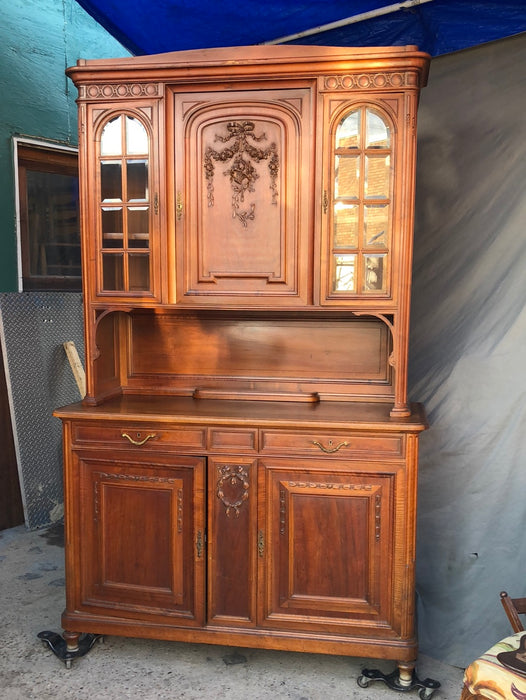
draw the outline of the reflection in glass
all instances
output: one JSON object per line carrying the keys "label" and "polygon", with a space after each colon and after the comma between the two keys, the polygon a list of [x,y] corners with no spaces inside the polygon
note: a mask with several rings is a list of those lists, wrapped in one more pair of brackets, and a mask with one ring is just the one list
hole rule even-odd
{"label": "reflection in glass", "polygon": [[365,197],[368,199],[385,199],[389,198],[390,182],[390,156],[365,156],[365,180],[364,184],[365,190]]}
{"label": "reflection in glass", "polygon": [[150,287],[149,270],[149,256],[146,254],[129,254],[129,291],[148,291]]}
{"label": "reflection in glass", "polygon": [[103,289],[106,291],[120,291],[124,290],[123,267],[123,254],[106,253],[102,253],[103,273]]}
{"label": "reflection in glass", "polygon": [[128,243],[129,247],[140,248],[149,248],[149,212],[148,207],[128,207]]}
{"label": "reflection in glass", "polygon": [[148,136],[146,130],[140,121],[132,117],[126,116],[126,155],[144,155],[148,154]]}
{"label": "reflection in glass", "polygon": [[357,110],[347,115],[339,124],[336,133],[335,146],[337,149],[344,148],[359,148],[360,130],[360,121],[361,112]]}
{"label": "reflection in glass", "polygon": [[119,116],[109,121],[105,126],[102,132],[100,150],[102,156],[107,156],[122,155],[122,118]]}
{"label": "reflection in glass", "polygon": [[334,248],[354,248],[358,247],[358,219],[359,209],[357,205],[353,204],[345,204],[341,202],[336,202],[334,209]]}
{"label": "reflection in glass", "polygon": [[359,195],[360,159],[355,156],[336,156],[335,161],[335,173],[334,194],[335,198],[344,197],[356,199]]}
{"label": "reflection in glass", "polygon": [[381,116],[368,108],[366,111],[366,139],[365,148],[390,148],[390,129]]}
{"label": "reflection in glass", "polygon": [[120,161],[103,161],[101,164],[101,198],[103,202],[118,202],[122,201],[122,174]]}
{"label": "reflection in glass", "polygon": [[148,194],[147,190],[148,182],[148,176],[147,161],[143,160],[127,160],[127,184],[128,188],[127,197],[128,201],[143,201],[147,199]]}
{"label": "reflection in glass", "polygon": [[70,175],[32,170],[26,167],[27,211],[27,229],[30,239],[28,247],[29,267],[29,274],[33,277],[41,276],[45,277],[62,276],[80,277],[80,242],[78,204],[78,178]]}
{"label": "reflection in glass", "polygon": [[337,291],[356,292],[356,277],[355,273],[356,263],[356,255],[341,255],[335,256],[334,277],[333,290]]}
{"label": "reflection in glass", "polygon": [[373,256],[369,255],[363,255],[364,271],[364,277],[363,292],[385,292],[384,267],[384,263],[385,255],[377,255]]}
{"label": "reflection in glass", "polygon": [[118,208],[102,207],[102,228],[103,248],[123,248],[123,217],[122,208]]}
{"label": "reflection in glass", "polygon": [[379,205],[367,205],[364,209],[364,219],[365,241],[366,246],[370,246],[387,247],[387,234],[389,222],[389,205]]}

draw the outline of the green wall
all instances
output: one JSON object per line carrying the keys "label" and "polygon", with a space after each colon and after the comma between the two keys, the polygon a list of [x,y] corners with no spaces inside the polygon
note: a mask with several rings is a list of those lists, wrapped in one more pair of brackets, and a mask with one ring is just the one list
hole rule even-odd
{"label": "green wall", "polygon": [[0,0],[0,292],[12,292],[18,289],[17,249],[15,211],[15,193],[12,136],[21,136],[53,140],[69,145],[77,145],[76,89],[63,73],[66,67],[75,64],[78,58],[102,58],[126,56],[130,54],[84,11],[75,0]]}

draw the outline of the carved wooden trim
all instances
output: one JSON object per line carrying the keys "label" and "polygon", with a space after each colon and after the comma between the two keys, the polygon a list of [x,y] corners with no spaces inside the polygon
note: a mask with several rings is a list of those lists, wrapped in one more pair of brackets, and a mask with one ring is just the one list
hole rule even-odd
{"label": "carved wooden trim", "polygon": [[79,86],[79,99],[87,100],[110,99],[132,99],[148,97],[156,97],[160,95],[160,88],[158,83],[119,83],[115,84],[107,83],[109,84],[85,85]]}
{"label": "carved wooden trim", "polygon": [[349,91],[350,90],[363,90],[383,88],[389,88],[418,87],[418,80],[417,75],[413,72],[383,72],[381,73],[369,73],[338,75],[328,75],[323,77],[323,89],[332,91],[337,90]]}
{"label": "carved wooden trim", "polygon": [[175,483],[176,479],[172,477],[162,477],[143,475],[113,474],[113,473],[97,472],[97,475],[105,479],[112,480],[157,483]]}
{"label": "carved wooden trim", "polygon": [[311,488],[333,490],[362,490],[371,491],[377,487],[370,484],[361,484],[339,483],[323,482],[319,483],[315,482],[297,481],[288,481],[284,483],[291,488]]}
{"label": "carved wooden trim", "polygon": [[375,537],[376,541],[380,541],[381,529],[381,494],[377,494],[375,500]]}
{"label": "carved wooden trim", "polygon": [[223,174],[229,176],[232,190],[232,217],[238,219],[246,229],[248,220],[255,220],[255,203],[250,204],[248,209],[240,208],[245,200],[245,193],[255,192],[255,182],[259,176],[251,161],[258,163],[262,160],[268,160],[268,166],[271,182],[272,204],[277,205],[277,178],[279,170],[279,158],[276,144],[272,143],[265,149],[256,147],[250,141],[258,142],[266,140],[266,133],[256,136],[254,122],[248,121],[228,122],[226,128],[229,133],[224,137],[216,133],[215,140],[224,143],[230,143],[222,150],[216,150],[210,146],[206,149],[203,162],[207,184],[208,207],[214,206],[214,188],[213,181],[215,169],[213,161],[230,162],[230,166]]}
{"label": "carved wooden trim", "polygon": [[177,529],[178,533],[182,533],[183,527],[183,489],[181,488],[177,490]]}
{"label": "carved wooden trim", "polygon": [[285,534],[285,527],[286,519],[285,521],[286,509],[285,490],[280,488],[280,534],[283,535]]}
{"label": "carved wooden trim", "polygon": [[[249,496],[249,475],[244,465],[234,465],[227,464],[218,466],[217,496],[225,506],[227,518],[232,516],[239,517],[240,508]],[[225,494],[224,487],[227,481],[233,489],[237,487],[238,492],[238,497],[234,500]]]}

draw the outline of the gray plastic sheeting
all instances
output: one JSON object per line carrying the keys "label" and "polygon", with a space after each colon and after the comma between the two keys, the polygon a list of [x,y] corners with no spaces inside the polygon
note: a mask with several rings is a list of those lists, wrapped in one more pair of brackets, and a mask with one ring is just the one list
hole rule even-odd
{"label": "gray plastic sheeting", "polygon": [[41,292],[0,294],[0,324],[3,350],[7,359],[6,370],[11,406],[13,427],[26,524],[31,530],[61,519],[63,512],[62,455],[61,422],[52,416],[53,409],[80,399],[80,395],[62,343],[69,340],[74,341],[83,362],[82,296],[77,293]]}
{"label": "gray plastic sheeting", "polygon": [[417,202],[410,370],[410,396],[425,403],[431,426],[421,443],[417,572],[420,645],[423,652],[454,665],[465,666],[511,630],[498,599],[503,588],[516,597],[526,595],[526,186],[526,35],[433,60],[429,80],[420,101],[417,182]]}

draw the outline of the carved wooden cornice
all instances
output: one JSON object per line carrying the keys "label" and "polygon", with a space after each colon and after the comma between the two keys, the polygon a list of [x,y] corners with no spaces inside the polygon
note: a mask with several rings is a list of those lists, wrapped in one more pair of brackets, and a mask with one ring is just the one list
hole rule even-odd
{"label": "carved wooden cornice", "polygon": [[151,82],[145,83],[133,82],[135,83],[127,83],[79,85],[79,99],[83,100],[118,99],[135,99],[143,97],[156,97],[161,96],[161,90],[159,84]]}

